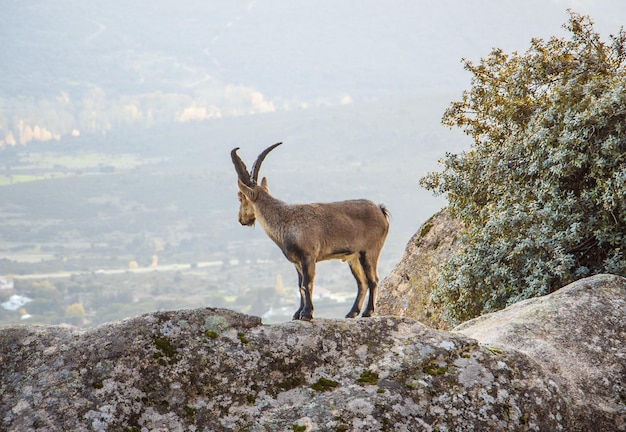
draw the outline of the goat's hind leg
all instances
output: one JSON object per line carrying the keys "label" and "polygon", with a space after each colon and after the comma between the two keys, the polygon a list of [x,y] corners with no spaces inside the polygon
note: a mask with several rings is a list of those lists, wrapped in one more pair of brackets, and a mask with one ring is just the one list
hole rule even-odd
{"label": "goat's hind leg", "polygon": [[379,282],[379,278],[377,270],[378,262],[378,256],[362,255],[361,258],[361,262],[365,273],[369,295],[367,307],[361,316],[365,317],[370,317],[374,314]]}
{"label": "goat's hind leg", "polygon": [[358,255],[352,256],[349,261],[349,265],[352,273],[357,283],[357,296],[353,305],[346,318],[354,318],[358,316],[362,308],[367,290],[367,280],[366,275],[362,266]]}

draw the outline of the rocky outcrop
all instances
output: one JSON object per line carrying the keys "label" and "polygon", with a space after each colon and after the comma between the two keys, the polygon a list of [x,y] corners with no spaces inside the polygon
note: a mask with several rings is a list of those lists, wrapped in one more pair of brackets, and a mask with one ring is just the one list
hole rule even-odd
{"label": "rocky outcrop", "polygon": [[0,430],[15,431],[335,431],[566,431],[625,430],[626,396],[622,385],[626,366],[625,327],[626,279],[599,276],[553,294],[474,321],[453,332],[437,331],[408,318],[390,317],[350,320],[322,320],[265,325],[257,318],[215,308],[153,313],[83,331],[71,328],[33,326],[11,327],[0,329]]}
{"label": "rocky outcrop", "polygon": [[507,351],[512,349],[524,353],[534,360],[566,396],[569,407],[581,417],[594,419],[594,429],[580,427],[572,430],[596,430],[601,431],[626,430],[626,279],[610,275],[600,275],[575,282],[550,295],[521,301],[504,310],[477,318],[461,325],[453,330],[478,340],[483,344]]}
{"label": "rocky outcrop", "polygon": [[447,323],[442,319],[441,306],[432,302],[430,294],[439,276],[441,267],[448,256],[456,250],[458,239],[463,229],[463,224],[450,216],[448,210],[445,209],[437,213],[424,223],[413,237],[409,240],[402,259],[394,269],[381,283],[379,296],[377,301],[378,311],[381,315],[403,316],[415,319],[432,327],[442,329],[448,329]]}

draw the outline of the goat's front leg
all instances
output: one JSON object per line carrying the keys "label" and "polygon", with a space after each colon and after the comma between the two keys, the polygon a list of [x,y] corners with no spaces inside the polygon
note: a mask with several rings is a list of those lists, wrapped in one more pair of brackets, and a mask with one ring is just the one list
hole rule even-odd
{"label": "goat's front leg", "polygon": [[308,321],[312,319],[314,309],[312,300],[315,274],[315,262],[311,260],[304,260],[302,264],[302,282],[300,287],[301,301],[301,307],[299,319]]}
{"label": "goat's front leg", "polygon": [[305,304],[302,286],[303,280],[301,267],[299,265],[295,265],[298,275],[298,288],[300,295],[300,305],[296,312],[294,314],[292,319],[295,320],[299,320],[300,318],[301,313],[304,308]]}

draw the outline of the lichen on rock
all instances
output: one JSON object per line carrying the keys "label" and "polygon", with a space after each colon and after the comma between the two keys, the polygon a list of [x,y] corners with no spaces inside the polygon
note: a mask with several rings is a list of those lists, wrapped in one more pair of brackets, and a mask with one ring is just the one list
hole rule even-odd
{"label": "lichen on rock", "polygon": [[[596,430],[597,423],[609,430],[623,430],[626,416],[623,387],[625,354],[624,339],[624,278],[587,281],[590,289],[566,289],[540,301],[526,303],[524,309],[509,309],[451,332],[437,331],[409,318],[389,317],[349,320],[324,320],[265,325],[257,318],[221,309],[198,309],[148,314],[87,330],[39,326],[15,326],[0,328],[0,430],[181,431],[289,431],[296,430],[425,431]],[[588,352],[574,371],[587,370],[580,377],[568,376],[569,363],[561,358]],[[596,308],[593,325],[582,321],[576,309]],[[575,340],[580,347],[573,351],[571,345],[558,346],[557,341]],[[553,325],[543,322],[545,310],[556,317]],[[518,316],[528,319],[524,325],[512,324]],[[536,349],[528,342],[537,339]]]}
{"label": "lichen on rock", "polygon": [[594,419],[594,428],[589,430],[626,430],[626,279],[611,275],[598,275],[577,281],[549,295],[522,301],[500,312],[485,315],[458,326],[455,331],[476,339],[487,346],[498,346],[505,350],[513,349],[527,355],[539,364],[551,381],[568,396],[568,407],[580,417]]}
{"label": "lichen on rock", "polygon": [[443,209],[425,222],[407,244],[403,257],[393,270],[381,283],[380,292],[377,304],[379,314],[403,316],[415,319],[432,327],[442,329],[449,329],[448,323],[442,318],[443,312],[442,305],[434,303],[431,298],[431,294],[437,282],[441,268],[446,259],[458,248],[458,240],[463,231],[463,223],[452,218],[447,209]]}

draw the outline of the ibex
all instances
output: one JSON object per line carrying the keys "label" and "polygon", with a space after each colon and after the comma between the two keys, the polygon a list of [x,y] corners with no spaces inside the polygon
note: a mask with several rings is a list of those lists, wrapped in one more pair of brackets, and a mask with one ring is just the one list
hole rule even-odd
{"label": "ibex", "polygon": [[367,200],[353,200],[329,203],[297,204],[288,204],[272,196],[269,191],[267,179],[263,176],[260,186],[257,181],[262,162],[270,151],[282,143],[277,143],[265,149],[257,158],[250,173],[237,153],[238,147],[232,150],[231,155],[238,177],[240,207],[238,217],[240,225],[253,226],[257,220],[271,239],[277,244],[287,259],[296,266],[300,296],[300,306],[293,316],[294,320],[309,320],[313,318],[314,307],[312,303],[316,263],[323,260],[338,259],[348,262],[358,287],[356,299],[346,318],[353,318],[359,315],[367,292],[369,290],[368,304],[362,316],[369,317],[374,313],[379,279],[378,272],[378,261],[389,230],[389,213],[386,207]]}

